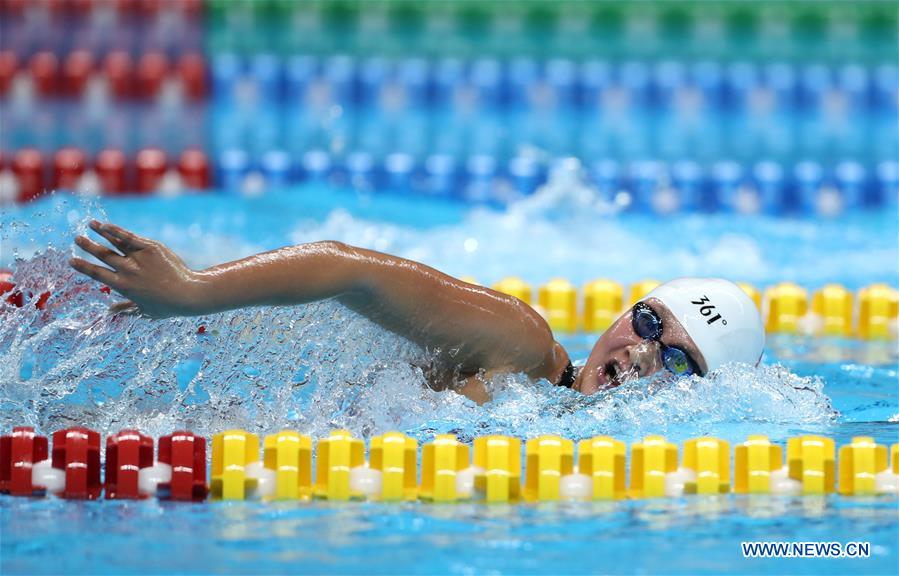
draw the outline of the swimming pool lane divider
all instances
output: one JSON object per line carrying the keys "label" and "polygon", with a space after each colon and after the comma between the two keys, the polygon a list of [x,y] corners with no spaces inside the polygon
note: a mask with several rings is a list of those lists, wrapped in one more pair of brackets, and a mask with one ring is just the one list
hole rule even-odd
{"label": "swimming pool lane divider", "polygon": [[206,154],[197,147],[186,147],[174,157],[161,148],[151,147],[142,148],[132,155],[116,148],[104,148],[91,157],[83,150],[73,147],[66,147],[55,151],[49,159],[37,148],[21,148],[12,154],[8,166],[0,150],[0,182],[7,183],[9,199],[21,202],[28,202],[51,190],[75,192],[86,191],[112,196],[117,196],[132,193],[139,195],[188,193],[207,191],[212,183],[212,168]]}
{"label": "swimming pool lane divider", "polygon": [[[405,152],[375,153],[361,150],[332,158],[325,150],[310,149],[298,157],[278,146],[259,153],[236,147],[211,152],[213,159],[193,143],[163,147],[145,146],[131,153],[110,145],[96,146],[96,153],[70,146],[47,150],[27,146],[0,153],[0,181],[4,186],[3,202],[27,203],[51,191],[89,192],[115,196],[126,194],[167,196],[208,192],[253,196],[305,183],[364,191],[381,190],[401,195],[422,194],[465,203],[503,208],[547,185],[553,186],[553,174],[573,158],[560,152],[547,162],[520,155],[511,157],[476,154],[467,157],[436,153],[421,157]],[[832,170],[806,160],[792,166],[763,161],[748,164],[719,159],[706,169],[694,161],[669,162],[657,160],[626,162],[616,158],[583,159],[587,177],[601,201],[618,205],[623,211],[646,211],[662,216],[697,211],[700,191],[708,189],[712,199],[702,205],[726,213],[784,215],[791,213],[832,217],[862,209],[890,208],[895,205],[899,173],[899,161],[844,160],[836,164]]]}
{"label": "swimming pool lane divider", "polygon": [[345,430],[335,430],[315,444],[315,476],[313,480],[313,439],[289,429],[264,437],[261,459],[259,436],[242,430],[230,430],[213,435],[210,483],[206,485],[206,439],[184,430],[160,438],[154,459],[154,439],[135,430],[124,430],[106,438],[105,481],[101,481],[101,434],[84,427],[71,427],[52,434],[52,451],[48,453],[48,439],[28,427],[18,427],[0,439],[0,492],[16,496],[39,497],[49,495],[78,500],[111,499],[155,498],[181,501],[230,500],[420,501],[438,503],[469,501],[500,503],[639,499],[704,495],[738,494],[867,496],[899,493],[899,442],[889,449],[868,437],[856,437],[836,451],[834,440],[810,434],[787,439],[786,450],[763,435],[752,435],[732,449],[728,441],[707,436],[688,440],[681,447],[655,434],[631,445],[628,481],[625,443],[610,437],[598,436],[577,442],[577,460],[574,441],[551,434],[526,440],[523,463],[521,439],[494,434],[476,438],[471,447],[450,435],[440,435],[421,447],[421,468],[417,440],[393,431],[370,438],[367,461],[364,441]]}
{"label": "swimming pool lane divider", "polygon": [[[751,284],[738,282],[742,289],[749,295],[761,312],[768,332],[772,333],[846,337],[856,336],[865,339],[884,339],[895,338],[899,319],[899,291],[887,284],[874,284],[860,289],[856,295],[840,284],[828,284],[813,292],[810,297],[807,289],[791,282],[782,282],[760,291]],[[661,283],[656,280],[643,280],[630,285],[626,300],[624,285],[613,280],[599,279],[586,283],[579,292],[576,286],[567,280],[560,278],[553,278],[538,288],[536,302],[532,286],[519,277],[505,277],[491,287],[500,292],[511,295],[536,308],[544,315],[552,329],[561,332],[574,332],[581,329],[591,333],[606,330],[625,309],[644,297]],[[465,282],[479,284],[474,277],[462,277]]]}

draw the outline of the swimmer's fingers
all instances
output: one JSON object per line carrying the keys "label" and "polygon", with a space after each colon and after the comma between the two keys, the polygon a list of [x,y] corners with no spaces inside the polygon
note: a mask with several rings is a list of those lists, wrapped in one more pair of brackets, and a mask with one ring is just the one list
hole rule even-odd
{"label": "swimmer's fingers", "polygon": [[117,270],[121,268],[126,258],[117,252],[95,242],[83,236],[78,236],[75,240],[76,245],[86,252],[92,255],[104,263]]}
{"label": "swimmer's fingers", "polygon": [[73,257],[69,262],[72,267],[77,271],[114,289],[118,289],[119,283],[119,278],[115,272],[107,268],[93,264],[81,258]]}
{"label": "swimmer's fingers", "polygon": [[125,253],[132,251],[140,250],[151,245],[151,241],[111,223],[101,223],[97,221],[91,221],[90,227],[109,241],[117,248]]}
{"label": "swimmer's fingers", "polygon": [[117,314],[136,315],[140,313],[139,307],[133,302],[125,300],[114,304],[109,307],[109,314]]}
{"label": "swimmer's fingers", "polygon": [[127,254],[129,245],[102,228],[99,222],[94,221],[90,225],[92,229],[120,251]]}

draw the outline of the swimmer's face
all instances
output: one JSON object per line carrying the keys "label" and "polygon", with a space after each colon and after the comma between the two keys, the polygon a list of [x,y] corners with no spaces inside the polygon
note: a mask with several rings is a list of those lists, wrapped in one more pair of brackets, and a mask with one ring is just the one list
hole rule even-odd
{"label": "swimmer's face", "polygon": [[[662,347],[659,342],[644,339],[635,333],[632,320],[633,306],[614,322],[610,328],[602,334],[590,354],[584,367],[580,371],[572,387],[587,395],[602,390],[617,386],[629,379],[648,376],[665,369],[662,358]],[[651,298],[645,301],[662,321],[661,342],[668,346],[679,348],[685,351],[704,375],[707,371],[706,362],[693,340],[667,307],[657,299]]]}

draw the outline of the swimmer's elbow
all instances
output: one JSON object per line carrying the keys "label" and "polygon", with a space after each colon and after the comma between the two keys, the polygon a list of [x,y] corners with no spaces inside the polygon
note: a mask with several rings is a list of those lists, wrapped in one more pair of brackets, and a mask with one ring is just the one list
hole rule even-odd
{"label": "swimmer's elbow", "polygon": [[320,277],[327,279],[326,283],[330,285],[331,295],[343,298],[357,298],[363,295],[370,295],[368,278],[370,274],[367,270],[371,257],[366,256],[365,251],[346,243],[334,240],[323,240],[304,245],[303,249],[312,251],[317,256]]}

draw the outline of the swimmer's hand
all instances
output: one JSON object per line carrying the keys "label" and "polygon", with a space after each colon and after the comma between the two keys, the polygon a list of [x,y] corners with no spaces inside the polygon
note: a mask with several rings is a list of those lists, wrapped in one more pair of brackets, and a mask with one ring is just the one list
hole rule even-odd
{"label": "swimmer's hand", "polygon": [[108,286],[129,300],[111,306],[110,312],[138,313],[154,318],[163,318],[179,315],[190,315],[195,313],[199,283],[195,272],[187,267],[179,257],[163,244],[140,236],[113,224],[91,221],[90,228],[109,242],[115,249],[110,248],[80,235],[75,240],[76,245],[108,266],[97,265],[77,257],[70,259],[70,265],[79,272]]}

